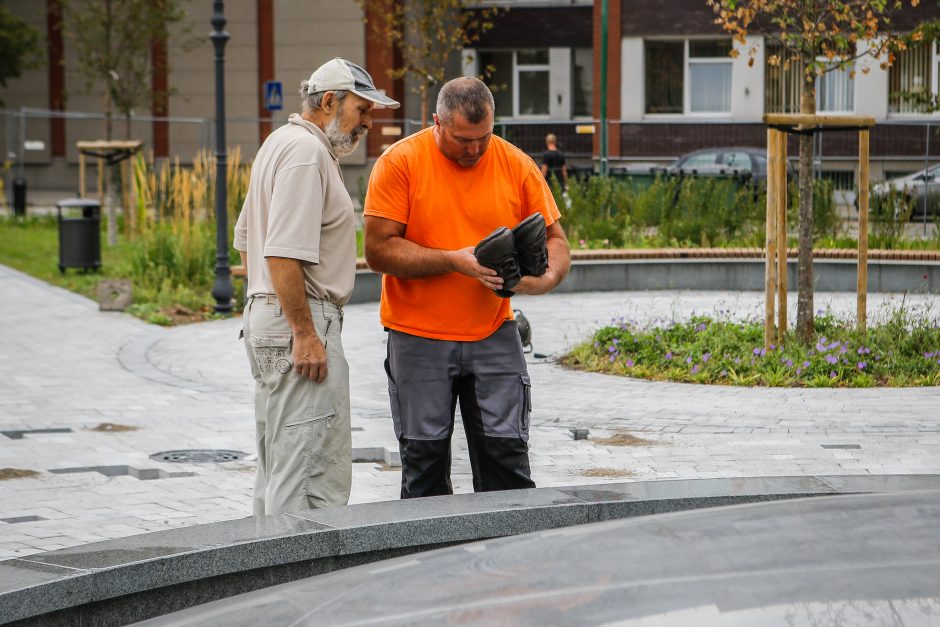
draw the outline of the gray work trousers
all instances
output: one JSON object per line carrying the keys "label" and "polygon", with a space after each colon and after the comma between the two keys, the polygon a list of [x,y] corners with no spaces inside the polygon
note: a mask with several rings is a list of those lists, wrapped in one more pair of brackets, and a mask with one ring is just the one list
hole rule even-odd
{"label": "gray work trousers", "polygon": [[474,492],[536,487],[531,479],[527,445],[531,407],[530,383],[516,322],[509,320],[488,337],[478,341],[462,342],[430,339],[389,330],[386,366],[392,418],[402,460],[402,498],[452,494],[451,472],[451,445],[456,409],[458,402],[467,438]]}
{"label": "gray work trousers", "polygon": [[351,446],[349,372],[341,341],[342,309],[331,303],[315,299],[308,299],[316,331],[326,348],[328,373],[323,383],[318,384],[294,372],[292,360],[292,332],[276,297],[272,295],[251,296],[245,309],[243,334],[253,377],[256,382],[255,406],[258,459],[254,499],[254,515],[267,515],[344,504],[348,502],[351,485]]}

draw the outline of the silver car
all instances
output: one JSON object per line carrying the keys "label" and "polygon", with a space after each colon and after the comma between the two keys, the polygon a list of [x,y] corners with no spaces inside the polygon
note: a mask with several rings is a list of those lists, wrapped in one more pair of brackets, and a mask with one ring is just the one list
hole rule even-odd
{"label": "silver car", "polygon": [[911,210],[911,218],[922,218],[926,215],[933,216],[940,214],[940,164],[904,176],[894,178],[872,185],[873,201],[884,200],[896,203],[894,209],[897,214]]}

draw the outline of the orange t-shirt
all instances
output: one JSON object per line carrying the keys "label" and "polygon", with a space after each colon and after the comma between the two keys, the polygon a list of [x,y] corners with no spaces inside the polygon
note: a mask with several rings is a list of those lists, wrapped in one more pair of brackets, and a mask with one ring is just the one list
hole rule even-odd
{"label": "orange t-shirt", "polygon": [[[561,217],[555,201],[538,167],[524,152],[497,136],[493,136],[484,155],[473,167],[462,167],[440,153],[430,127],[397,142],[378,159],[371,174],[364,210],[365,215],[386,218],[406,225],[405,238],[425,247],[446,250],[455,250],[475,245],[499,226],[511,228],[530,215],[540,211],[549,225]],[[475,341],[487,337],[512,315],[509,299],[500,298],[474,278],[456,272],[410,280],[384,275],[380,314],[382,324],[392,329],[418,336],[451,341]]]}

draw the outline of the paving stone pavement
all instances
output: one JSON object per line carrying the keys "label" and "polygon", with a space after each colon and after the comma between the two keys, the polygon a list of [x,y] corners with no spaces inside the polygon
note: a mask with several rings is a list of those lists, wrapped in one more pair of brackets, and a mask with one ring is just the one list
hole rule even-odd
{"label": "paving stone pavement", "polygon": [[[37,471],[36,476],[0,481],[0,559],[150,531],[250,516],[254,445],[251,379],[239,335],[240,318],[163,329],[123,314],[99,312],[96,303],[0,266],[0,363],[0,467]],[[532,322],[535,352],[528,357],[533,385],[531,457],[534,478],[540,487],[611,481],[770,475],[940,473],[940,391],[936,388],[851,390],[738,388],[650,382],[565,370],[555,360],[599,325],[619,317],[638,320],[681,318],[692,312],[730,311],[739,316],[756,316],[763,310],[761,293],[704,292],[612,292],[519,297],[513,301]],[[351,368],[354,449],[397,452],[389,414],[384,371],[385,336],[378,322],[378,304],[347,306],[343,337]],[[352,503],[397,498],[401,473],[394,466],[373,461],[354,464]],[[217,464],[157,462],[149,457],[164,450],[227,449],[249,453],[248,459]],[[650,441],[644,446],[617,447],[571,438],[570,428],[589,428],[592,439],[626,431]],[[457,493],[473,490],[460,421],[455,434],[454,486]],[[817,294],[817,304],[845,312],[854,311],[854,295]],[[901,300],[903,295],[870,295],[872,315]],[[940,306],[939,295],[906,295],[906,303]],[[104,422],[136,430],[94,430]]]}

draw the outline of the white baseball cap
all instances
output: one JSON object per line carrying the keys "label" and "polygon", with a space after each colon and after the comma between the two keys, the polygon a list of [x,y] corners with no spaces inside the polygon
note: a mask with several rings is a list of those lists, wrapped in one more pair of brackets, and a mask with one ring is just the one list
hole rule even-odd
{"label": "white baseball cap", "polygon": [[317,93],[326,91],[345,90],[352,92],[363,98],[385,107],[395,109],[399,107],[400,103],[389,97],[375,87],[373,80],[369,74],[361,67],[347,60],[337,57],[321,66],[313,72],[308,82],[308,93]]}

